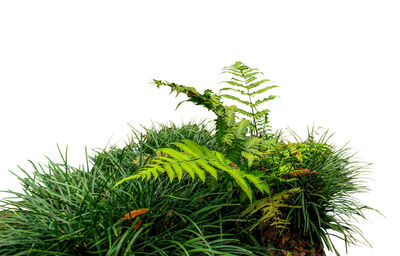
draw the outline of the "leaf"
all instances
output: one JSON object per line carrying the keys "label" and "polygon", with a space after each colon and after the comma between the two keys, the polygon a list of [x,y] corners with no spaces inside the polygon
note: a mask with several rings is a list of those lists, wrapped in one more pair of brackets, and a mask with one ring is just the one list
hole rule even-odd
{"label": "leaf", "polygon": [[284,207],[294,208],[298,208],[298,206],[293,206],[285,204],[284,201],[288,199],[293,193],[298,193],[302,190],[299,188],[294,188],[292,189],[286,190],[274,195],[258,200],[252,204],[242,212],[240,216],[248,215],[249,216],[261,210],[263,211],[263,215],[258,221],[258,222],[251,227],[250,230],[254,229],[259,224],[268,220],[272,220],[272,222],[275,226],[280,225],[284,226],[288,224],[287,221],[279,218],[280,213],[279,208]]}
{"label": "leaf", "polygon": [[179,102],[176,107],[175,110],[177,110],[181,104],[185,102],[189,102],[189,100],[185,100],[180,102]]}
{"label": "leaf", "polygon": [[[253,72],[245,75],[244,78],[247,78],[252,77],[256,75],[262,73],[258,71],[254,72]],[[247,88],[251,89],[248,87],[247,87]]]}
{"label": "leaf", "polygon": [[256,119],[262,118],[263,117],[270,112],[268,109],[263,109],[265,110],[260,111],[255,114]]}
{"label": "leaf", "polygon": [[129,213],[125,214],[123,218],[120,219],[122,220],[132,220],[137,217],[149,211],[151,209],[147,208],[140,208],[142,209],[135,210],[131,210]]}
{"label": "leaf", "polygon": [[188,164],[191,168],[198,176],[204,183],[205,180],[205,172],[200,168],[198,166],[196,162],[188,162]]}
{"label": "leaf", "polygon": [[251,168],[254,161],[254,160],[258,159],[258,157],[250,153],[244,151],[240,153],[242,154],[241,155],[247,160],[248,164],[248,169],[250,169]]}
{"label": "leaf", "polygon": [[230,99],[241,103],[246,105],[250,105],[251,103],[245,100],[242,100],[235,96],[230,95],[226,94],[223,94],[219,96]]}
{"label": "leaf", "polygon": [[254,106],[257,106],[263,103],[271,100],[277,97],[278,96],[272,95],[270,95],[270,96],[261,100],[257,100],[254,104]]}
{"label": "leaf", "polygon": [[251,174],[245,174],[246,179],[247,179],[256,186],[257,189],[261,192],[265,192],[269,194],[270,192],[269,187],[267,182],[261,180],[257,177]]}
{"label": "leaf", "polygon": [[174,170],[177,176],[179,182],[180,181],[181,181],[183,175],[183,171],[181,166],[179,164],[175,163],[174,164],[173,162],[172,167]]}
{"label": "leaf", "polygon": [[238,77],[243,77],[243,75],[239,72],[234,72],[236,71],[225,69],[227,70],[225,70],[220,73],[226,73],[231,74]]}
{"label": "leaf", "polygon": [[182,168],[184,170],[190,175],[193,180],[194,178],[194,169],[193,171],[192,166],[189,165],[188,162],[183,162],[181,163],[180,164],[180,165]]}
{"label": "leaf", "polygon": [[250,122],[248,120],[242,119],[237,125],[235,131],[235,136],[240,139],[245,139],[246,137],[247,132],[248,134],[248,129],[250,125]]}
{"label": "leaf", "polygon": [[208,172],[217,180],[217,171],[211,166],[203,159],[200,159],[196,161],[198,164]]}
{"label": "leaf", "polygon": [[253,117],[253,114],[242,109],[238,108],[235,110],[239,113],[249,117]]}
{"label": "leaf", "polygon": [[175,175],[174,171],[171,167],[171,165],[167,164],[165,164],[164,167],[171,182],[173,181]]}
{"label": "leaf", "polygon": [[253,77],[251,77],[248,79],[246,79],[246,83],[248,84],[257,79],[254,75]]}
{"label": "leaf", "polygon": [[226,83],[236,86],[244,88],[248,88],[246,86],[242,84],[235,81],[223,81]]}
{"label": "leaf", "polygon": [[249,94],[247,93],[246,92],[239,89],[236,89],[227,87],[225,88],[220,89],[220,93],[221,91],[225,91],[229,90],[234,91],[246,96]]}
{"label": "leaf", "polygon": [[[263,93],[264,92],[274,88],[276,88],[279,86],[273,85],[272,86],[268,86],[256,91],[252,93],[250,93],[250,96],[252,96]],[[263,80],[262,80],[258,82],[254,83],[256,84],[262,81],[266,82],[271,80],[265,79]],[[254,85],[253,83],[252,85]]]}

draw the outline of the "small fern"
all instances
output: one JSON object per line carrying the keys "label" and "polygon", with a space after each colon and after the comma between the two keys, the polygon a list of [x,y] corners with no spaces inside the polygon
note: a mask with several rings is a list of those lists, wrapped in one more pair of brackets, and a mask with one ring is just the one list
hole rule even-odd
{"label": "small fern", "polygon": [[262,211],[263,216],[259,219],[257,223],[250,227],[250,231],[256,227],[260,224],[268,221],[270,226],[274,226],[280,228],[284,228],[290,223],[286,220],[279,217],[283,214],[279,209],[283,207],[290,208],[300,208],[302,207],[285,204],[285,201],[293,194],[301,192],[301,188],[295,188],[286,190],[274,195],[259,200],[250,205],[250,206],[241,213],[241,217],[247,215],[249,216],[259,211]]}
{"label": "small fern", "polygon": [[268,123],[268,115],[269,109],[257,110],[260,105],[277,97],[274,94],[262,99],[255,100],[254,97],[278,86],[274,85],[268,85],[261,88],[258,88],[271,80],[265,79],[258,80],[256,76],[263,73],[257,69],[248,67],[241,62],[236,62],[236,63],[223,69],[222,73],[227,73],[233,75],[232,79],[224,82],[232,86],[220,89],[220,92],[225,91],[232,91],[239,94],[245,98],[228,94],[220,94],[219,96],[235,101],[242,105],[247,106],[244,108],[237,108],[236,111],[241,114],[249,118],[250,118],[252,126],[252,135],[260,135],[264,137],[270,130]]}
{"label": "small fern", "polygon": [[206,178],[206,173],[210,174],[216,181],[218,177],[218,171],[222,171],[228,174],[236,182],[251,201],[252,199],[252,190],[248,182],[254,185],[259,190],[262,192],[267,192],[268,188],[267,184],[254,175],[244,172],[241,170],[221,153],[217,151],[210,151],[207,147],[199,145],[191,140],[182,140],[183,143],[179,142],[172,143],[182,151],[180,151],[170,148],[166,148],[158,149],[158,152],[163,153],[163,156],[159,156],[152,159],[151,162],[143,167],[136,173],[119,181],[116,185],[119,185],[127,180],[138,179],[145,179],[149,180],[152,177],[157,178],[162,172],[167,174],[171,182],[176,178],[180,181],[186,172],[193,180],[197,176],[204,182]]}

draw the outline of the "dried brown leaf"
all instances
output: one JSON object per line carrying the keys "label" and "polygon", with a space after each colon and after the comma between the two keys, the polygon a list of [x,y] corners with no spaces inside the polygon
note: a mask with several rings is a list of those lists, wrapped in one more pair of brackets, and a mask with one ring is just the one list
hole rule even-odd
{"label": "dried brown leaf", "polygon": [[142,209],[134,210],[130,211],[129,213],[125,214],[123,218],[120,219],[123,220],[133,220],[137,217],[149,211],[149,208],[140,208]]}

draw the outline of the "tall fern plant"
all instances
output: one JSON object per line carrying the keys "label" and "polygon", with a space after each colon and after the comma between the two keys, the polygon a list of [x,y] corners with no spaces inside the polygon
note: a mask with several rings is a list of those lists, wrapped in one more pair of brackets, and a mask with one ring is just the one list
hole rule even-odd
{"label": "tall fern plant", "polygon": [[260,109],[261,105],[277,97],[276,95],[270,95],[257,100],[254,98],[278,86],[274,85],[268,85],[269,79],[258,79],[258,75],[263,74],[258,69],[249,67],[238,61],[232,65],[225,67],[222,72],[233,76],[231,79],[223,82],[230,85],[221,89],[219,93],[228,91],[233,92],[238,95],[226,94],[220,94],[220,96],[234,101],[244,107],[236,108],[237,112],[248,118],[251,123],[251,135],[254,136],[266,137],[269,130],[268,113],[271,112],[267,109]]}
{"label": "tall fern plant", "polygon": [[[132,179],[145,179],[156,178],[164,172],[172,181],[176,178],[180,181],[186,173],[193,179],[197,176],[204,182],[207,174],[214,179],[218,179],[218,173],[224,173],[228,180],[234,181],[251,201],[253,197],[253,186],[262,193],[269,192],[269,185],[258,176],[249,171],[254,161],[258,159],[258,150],[261,144],[261,139],[256,137],[261,119],[267,117],[268,110],[257,111],[257,106],[276,97],[272,96],[253,102],[251,98],[277,86],[268,86],[252,91],[269,80],[257,80],[256,75],[261,74],[258,70],[250,68],[238,61],[234,65],[224,68],[223,72],[228,72],[236,76],[228,83],[242,88],[243,89],[223,88],[222,91],[230,90],[240,92],[248,97],[250,101],[242,100],[235,96],[226,94],[219,95],[210,90],[206,90],[202,93],[198,92],[195,88],[159,80],[154,80],[154,84],[158,87],[168,87],[178,95],[182,93],[187,95],[188,99],[178,104],[178,108],[184,102],[188,101],[204,107],[213,112],[218,117],[215,119],[216,131],[215,135],[219,146],[219,151],[211,151],[206,147],[189,140],[173,143],[177,148],[166,148],[158,149],[158,156],[152,159],[136,173],[119,181],[117,185]],[[250,112],[232,105],[228,106],[221,101],[222,97],[233,99],[250,107]],[[237,113],[243,114],[252,120],[242,119],[238,121]],[[254,136],[250,139],[248,135],[249,131]]]}

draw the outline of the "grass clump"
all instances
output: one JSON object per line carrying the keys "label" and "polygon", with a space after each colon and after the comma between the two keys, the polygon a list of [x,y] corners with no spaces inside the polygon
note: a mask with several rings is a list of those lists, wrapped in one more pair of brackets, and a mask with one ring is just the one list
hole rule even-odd
{"label": "grass clump", "polygon": [[[312,129],[304,141],[295,134],[293,142],[285,139],[280,131],[273,132],[268,119],[269,109],[262,109],[262,105],[277,97],[272,95],[266,97],[262,94],[278,86],[269,84],[269,79],[259,79],[260,71],[238,62],[225,68],[223,72],[234,76],[225,82],[230,86],[221,89],[224,95],[208,90],[201,93],[194,88],[154,79],[156,87],[168,87],[173,92],[185,94],[188,101],[212,111],[216,116],[214,124],[203,122],[192,122],[178,126],[172,123],[144,129],[141,133],[135,129],[126,147],[96,151],[93,157],[87,157],[86,166],[77,168],[68,165],[66,153],[61,155],[62,160],[60,164],[49,159],[46,166],[32,163],[33,173],[21,169],[22,175],[17,175],[23,187],[23,192],[8,191],[13,197],[1,200],[0,223],[0,255],[324,255],[328,250],[340,255],[330,237],[337,236],[347,244],[367,243],[354,221],[359,217],[364,218],[364,210],[372,210],[355,199],[354,194],[367,191],[364,176],[366,165],[356,161],[349,148],[338,148],[329,141],[330,137],[327,132],[318,136],[318,131]],[[233,101],[241,105],[226,105],[221,98]]]}
{"label": "grass clump", "polygon": [[[201,143],[213,141],[209,132],[201,125],[190,124],[179,127],[175,126],[147,129],[145,134],[135,133],[141,140],[137,143],[132,142],[121,149],[116,148],[106,151],[99,151],[94,158],[90,159],[92,168],[75,168],[68,165],[67,161],[56,163],[50,160],[47,166],[32,164],[34,171],[32,175],[22,170],[26,177],[18,177],[25,190],[21,193],[8,191],[15,197],[3,200],[0,238],[0,255],[136,255],[189,255],[248,255],[253,253],[244,246],[240,246],[235,226],[244,220],[238,218],[238,202],[226,200],[225,193],[209,187],[201,181],[186,179],[179,183],[170,183],[166,176],[144,183],[132,182],[113,188],[116,182],[129,174],[141,165],[137,158],[143,157],[156,141],[167,143],[180,134]],[[150,209],[146,213],[131,219],[124,219],[124,215],[134,209]],[[173,135],[165,136],[165,128]]]}
{"label": "grass clump", "polygon": [[[365,176],[368,164],[357,161],[349,148],[345,146],[339,148],[330,143],[330,137],[327,131],[319,136],[317,131],[313,127],[304,141],[295,134],[295,143],[283,139],[270,144],[260,168],[271,185],[271,195],[249,206],[242,214],[254,214],[259,211],[260,220],[269,225],[266,230],[271,231],[270,227],[278,227],[281,233],[304,240],[310,245],[319,247],[339,253],[331,239],[332,235],[344,241],[346,246],[360,243],[369,244],[355,223],[361,218],[365,219],[364,210],[374,210],[361,203],[354,195],[368,191]],[[287,244],[281,244],[281,248],[286,248]],[[259,225],[260,221],[252,227]]]}

